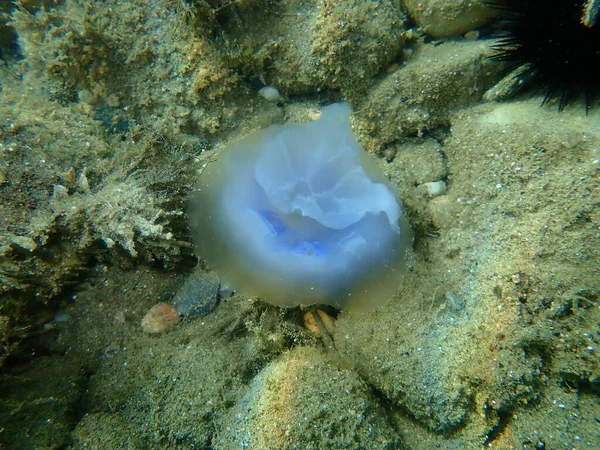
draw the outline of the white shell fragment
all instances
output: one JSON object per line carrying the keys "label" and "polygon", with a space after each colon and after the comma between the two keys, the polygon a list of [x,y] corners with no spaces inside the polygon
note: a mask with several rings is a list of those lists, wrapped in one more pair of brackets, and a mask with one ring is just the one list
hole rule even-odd
{"label": "white shell fragment", "polygon": [[419,187],[424,190],[427,195],[431,197],[436,197],[444,194],[447,190],[447,186],[444,181],[438,180],[440,181],[427,182],[420,185]]}
{"label": "white shell fragment", "polygon": [[68,191],[68,190],[65,186],[58,184],[54,184],[53,186],[51,198],[52,200],[56,200],[68,197],[69,196]]}
{"label": "white shell fragment", "polygon": [[277,102],[281,100],[281,96],[279,92],[275,87],[269,86],[265,86],[258,91],[259,95],[260,95],[268,101],[273,102]]}

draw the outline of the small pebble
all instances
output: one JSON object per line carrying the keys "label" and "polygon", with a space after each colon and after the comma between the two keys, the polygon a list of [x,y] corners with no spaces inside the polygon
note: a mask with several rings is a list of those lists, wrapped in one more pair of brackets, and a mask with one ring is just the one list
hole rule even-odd
{"label": "small pebble", "polygon": [[51,198],[52,200],[56,200],[68,197],[69,196],[68,191],[68,190],[65,186],[58,184],[53,185],[53,186]]}
{"label": "small pebble", "polygon": [[86,174],[86,169],[84,169],[82,173],[80,175],[77,180],[77,185],[80,189],[82,191],[86,193],[90,193],[90,188],[88,180]]}
{"label": "small pebble", "polygon": [[85,89],[78,92],[78,97],[81,102],[89,104],[95,103],[96,99],[93,93],[88,90]]}
{"label": "small pebble", "polygon": [[440,180],[441,181],[427,182],[422,184],[418,187],[424,190],[428,196],[432,197],[436,197],[441,195],[445,193],[447,189],[447,186],[445,182]]}
{"label": "small pebble", "polygon": [[158,303],[149,310],[142,319],[141,324],[142,329],[145,333],[152,334],[157,334],[171,330],[180,322],[180,317],[178,311],[170,305],[166,303]]}
{"label": "small pebble", "polygon": [[334,318],[325,312],[319,309],[307,311],[304,315],[304,324],[307,329],[313,333],[316,337],[321,337],[321,327],[317,323],[317,319],[315,313],[317,314],[320,320],[324,330],[326,332],[331,336],[333,335],[334,325]]}
{"label": "small pebble", "polygon": [[219,299],[219,293],[220,283],[218,278],[214,275],[208,274],[198,270],[189,275],[187,279],[174,295],[173,304],[178,313],[185,317],[200,317],[205,316],[215,309]]}
{"label": "small pebble", "polygon": [[389,163],[393,161],[396,155],[397,151],[395,148],[391,147],[384,150],[383,155],[387,163],[388,162]]}
{"label": "small pebble", "polygon": [[115,94],[112,94],[106,99],[108,106],[115,108],[119,107],[120,105],[120,101],[119,97]]}
{"label": "small pebble", "polygon": [[465,32],[464,39],[467,40],[476,40],[479,38],[479,34],[480,34],[478,30],[473,30],[466,33]]}
{"label": "small pebble", "polygon": [[281,96],[279,92],[275,87],[269,86],[265,86],[258,91],[259,95],[260,95],[268,101],[273,102],[277,102],[281,100]]}
{"label": "small pebble", "polygon": [[103,355],[105,359],[111,359],[115,357],[118,353],[118,348],[116,344],[112,343],[104,350]]}
{"label": "small pebble", "polygon": [[226,284],[222,284],[219,286],[219,290],[218,294],[220,298],[226,298],[230,297],[234,295],[235,291],[232,287]]}

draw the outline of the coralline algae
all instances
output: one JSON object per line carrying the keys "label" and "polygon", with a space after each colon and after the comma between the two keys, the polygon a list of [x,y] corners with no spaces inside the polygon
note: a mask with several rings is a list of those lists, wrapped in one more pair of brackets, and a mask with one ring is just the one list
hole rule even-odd
{"label": "coralline algae", "polygon": [[370,310],[390,299],[399,284],[400,276],[406,269],[412,243],[412,232],[393,189],[369,155],[360,148],[349,124],[350,110],[346,103],[325,106],[319,120],[300,125],[274,125],[232,144],[220,155],[220,159],[206,168],[191,199],[189,217],[198,255],[203,258],[236,288],[280,306],[321,303],[343,308]]}

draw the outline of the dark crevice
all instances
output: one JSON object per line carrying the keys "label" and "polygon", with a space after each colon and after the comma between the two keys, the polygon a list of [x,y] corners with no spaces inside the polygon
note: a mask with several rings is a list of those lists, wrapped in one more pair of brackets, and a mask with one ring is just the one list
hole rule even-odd
{"label": "dark crevice", "polygon": [[497,412],[498,420],[497,424],[491,429],[486,438],[483,444],[486,446],[490,445],[503,433],[510,423],[512,415],[508,410],[498,410]]}

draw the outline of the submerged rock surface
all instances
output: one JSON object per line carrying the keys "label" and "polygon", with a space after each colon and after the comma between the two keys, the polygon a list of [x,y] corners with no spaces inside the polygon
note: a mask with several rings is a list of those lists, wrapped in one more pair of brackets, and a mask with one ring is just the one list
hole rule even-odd
{"label": "submerged rock surface", "polygon": [[[561,114],[551,102],[540,109],[541,98],[481,104],[485,92],[499,77],[499,67],[488,60],[490,41],[432,41],[419,29],[408,30],[403,2],[260,0],[213,1],[91,2],[67,1],[3,3],[0,10],[10,14],[11,25],[0,30],[0,361],[0,442],[4,448],[165,448],[235,450],[245,438],[260,446],[273,436],[275,425],[291,432],[277,437],[284,448],[348,447],[351,438],[369,448],[390,445],[418,450],[500,448],[598,448],[600,280],[599,216],[600,124],[597,106],[569,105]],[[417,238],[412,272],[398,282],[396,298],[374,313],[340,312],[330,328],[331,342],[325,346],[303,325],[304,309],[280,308],[239,295],[223,298],[206,316],[184,320],[168,333],[147,336],[140,328],[141,318],[172,286],[181,285],[196,266],[185,212],[187,196],[205,164],[213,165],[214,149],[275,123],[307,123],[323,106],[341,99],[350,102],[357,141],[372,154],[388,182],[397,189]],[[264,85],[277,86],[284,100],[270,103],[257,92]],[[422,187],[425,183],[443,181],[448,189],[433,197]],[[337,429],[334,417],[343,417],[351,426],[347,435]],[[440,12],[462,0],[434,2]],[[264,427],[247,437],[247,424]]]}

